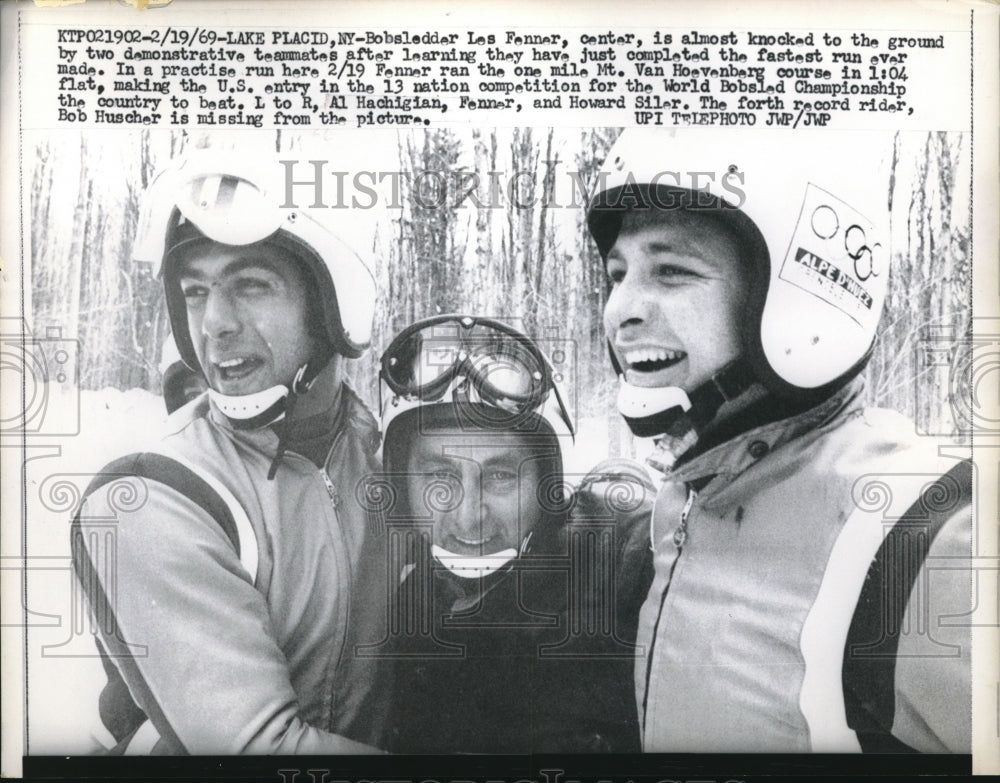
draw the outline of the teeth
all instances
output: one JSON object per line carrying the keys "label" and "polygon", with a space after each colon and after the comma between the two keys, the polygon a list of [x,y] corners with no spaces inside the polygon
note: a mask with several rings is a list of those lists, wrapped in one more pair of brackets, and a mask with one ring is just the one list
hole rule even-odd
{"label": "teeth", "polygon": [[683,352],[669,350],[667,349],[639,349],[631,351],[624,352],[624,357],[627,363],[631,365],[643,362],[666,361],[674,361],[683,357]]}
{"label": "teeth", "polygon": [[247,361],[245,358],[239,357],[241,358],[228,359],[223,361],[217,362],[217,366],[226,369],[234,368],[243,364]]}

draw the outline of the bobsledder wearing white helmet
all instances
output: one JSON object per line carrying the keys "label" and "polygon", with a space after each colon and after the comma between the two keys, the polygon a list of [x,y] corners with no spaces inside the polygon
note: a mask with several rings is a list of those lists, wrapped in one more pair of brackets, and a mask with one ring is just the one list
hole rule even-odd
{"label": "bobsledder wearing white helmet", "polygon": [[616,242],[627,210],[682,210],[701,213],[725,221],[739,240],[742,262],[749,267],[749,284],[743,312],[741,355],[696,389],[640,388],[627,383],[612,349],[612,360],[621,378],[619,409],[637,436],[662,435],[684,417],[695,431],[711,421],[720,406],[757,382],[780,399],[803,402],[821,400],[853,378],[867,363],[886,296],[889,275],[887,135],[863,133],[823,134],[744,130],[737,134],[717,129],[628,129],[622,133],[605,160],[587,208],[588,227],[605,261]]}
{"label": "bobsledder wearing white helmet", "polygon": [[215,243],[236,248],[260,244],[295,262],[305,274],[311,305],[321,329],[323,350],[309,359],[287,383],[236,398],[211,390],[212,398],[226,416],[251,426],[268,423],[280,417],[295,395],[303,393],[335,353],[355,359],[370,345],[376,295],[375,279],[365,260],[304,211],[282,207],[282,167],[211,150],[196,150],[156,177],[144,195],[133,259],[153,264],[154,273],[162,277],[171,327],[181,359],[194,371],[200,368],[188,326],[185,300],[178,281],[176,261],[182,251],[202,243]]}

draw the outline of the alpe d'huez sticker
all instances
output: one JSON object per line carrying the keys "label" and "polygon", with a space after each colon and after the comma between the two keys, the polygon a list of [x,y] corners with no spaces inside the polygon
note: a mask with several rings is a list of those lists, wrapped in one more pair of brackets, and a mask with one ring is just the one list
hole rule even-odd
{"label": "alpe d'huez sticker", "polygon": [[873,224],[849,205],[810,182],[807,188],[795,230],[779,274],[780,278],[814,295],[843,312],[862,325],[870,325],[878,316],[869,286],[875,284],[875,279],[886,274],[886,250],[877,236]]}

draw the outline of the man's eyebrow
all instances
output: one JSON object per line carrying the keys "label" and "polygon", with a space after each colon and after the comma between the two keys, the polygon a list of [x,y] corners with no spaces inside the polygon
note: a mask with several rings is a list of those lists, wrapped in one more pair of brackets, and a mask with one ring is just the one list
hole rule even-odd
{"label": "man's eyebrow", "polygon": [[419,474],[428,474],[442,472],[454,472],[458,470],[454,462],[437,458],[420,458],[412,468]]}
{"label": "man's eyebrow", "polygon": [[648,251],[659,254],[672,254],[693,257],[700,257],[696,251],[687,243],[667,242],[658,240],[654,240],[648,243],[646,247]]}
{"label": "man's eyebrow", "polygon": [[512,467],[519,467],[527,459],[531,459],[523,453],[511,452],[489,457],[483,463],[483,467],[495,467],[499,466]]}
{"label": "man's eyebrow", "polygon": [[[281,265],[265,256],[249,255],[244,257],[236,258],[226,264],[220,272],[220,276],[229,276],[250,269],[261,269],[282,276]],[[193,266],[188,262],[183,262],[180,269],[180,277],[202,280],[206,277],[198,268]]]}
{"label": "man's eyebrow", "polygon": [[[642,247],[646,253],[654,255],[665,255],[669,254],[686,257],[697,258],[702,258],[701,254],[687,243],[683,242],[656,240],[651,240]],[[608,253],[607,260],[625,260],[622,255],[617,249],[613,248]]]}

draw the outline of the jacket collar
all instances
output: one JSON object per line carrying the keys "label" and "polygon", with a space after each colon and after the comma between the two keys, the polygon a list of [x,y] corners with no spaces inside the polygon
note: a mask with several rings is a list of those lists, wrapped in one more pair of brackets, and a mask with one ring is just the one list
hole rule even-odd
{"label": "jacket collar", "polygon": [[669,480],[702,487],[702,497],[713,494],[783,444],[812,433],[817,433],[827,424],[860,410],[862,406],[861,394],[864,387],[864,380],[859,376],[823,402],[799,414],[754,428],[740,434],[677,466],[666,475]]}

